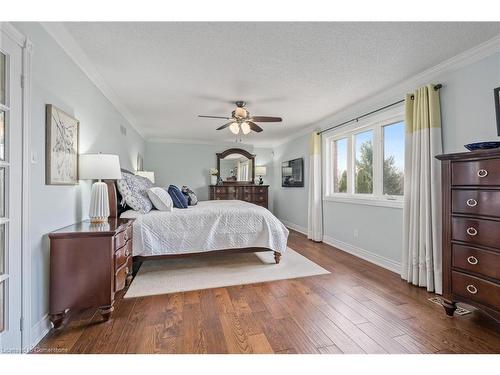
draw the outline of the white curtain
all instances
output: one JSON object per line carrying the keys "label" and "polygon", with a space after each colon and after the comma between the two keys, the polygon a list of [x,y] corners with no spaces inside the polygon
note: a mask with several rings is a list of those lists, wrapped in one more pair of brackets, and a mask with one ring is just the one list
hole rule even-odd
{"label": "white curtain", "polygon": [[323,234],[322,211],[322,195],[321,162],[321,136],[315,132],[311,135],[310,146],[309,187],[308,206],[308,238],[314,241],[322,241]]}
{"label": "white curtain", "polygon": [[416,90],[414,94],[406,96],[405,182],[404,213],[404,233],[403,237],[402,278],[415,285],[425,287],[431,292],[442,293],[442,266],[441,181],[440,164],[434,157],[442,152],[442,140],[439,92],[435,90],[433,85],[427,85]]}
{"label": "white curtain", "polygon": [[249,171],[249,162],[247,161],[243,162],[239,161],[237,171],[238,169],[238,173],[237,175],[238,181],[246,181],[250,180]]}

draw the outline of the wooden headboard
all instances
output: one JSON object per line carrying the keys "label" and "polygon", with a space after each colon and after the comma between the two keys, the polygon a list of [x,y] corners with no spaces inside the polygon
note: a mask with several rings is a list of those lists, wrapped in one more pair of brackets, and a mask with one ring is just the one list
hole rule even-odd
{"label": "wooden headboard", "polygon": [[[116,180],[104,180],[108,187],[108,196],[110,209],[110,213],[109,218],[119,218],[122,213],[130,208],[127,206],[124,207],[121,205],[122,197],[118,190],[116,186]],[[135,174],[125,169],[121,169],[122,173]]]}

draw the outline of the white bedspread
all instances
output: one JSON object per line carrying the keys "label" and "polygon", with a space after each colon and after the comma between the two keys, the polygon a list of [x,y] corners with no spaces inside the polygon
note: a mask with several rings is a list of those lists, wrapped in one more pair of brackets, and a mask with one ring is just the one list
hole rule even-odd
{"label": "white bedspread", "polygon": [[133,211],[124,212],[121,217],[136,218],[133,225],[134,234],[133,245],[133,255],[149,256],[154,255],[189,253],[217,250],[251,247],[261,247],[268,248],[283,254],[286,250],[289,231],[271,212],[264,208],[250,203],[236,200],[200,201],[196,206],[191,206],[187,209],[174,209],[173,212],[152,211],[146,214],[138,214]]}

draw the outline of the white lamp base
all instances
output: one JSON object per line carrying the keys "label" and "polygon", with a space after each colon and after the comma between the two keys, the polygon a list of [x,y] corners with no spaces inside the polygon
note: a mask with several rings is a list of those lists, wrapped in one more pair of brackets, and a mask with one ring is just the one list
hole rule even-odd
{"label": "white lamp base", "polygon": [[95,182],[92,186],[89,215],[91,223],[100,223],[107,222],[110,212],[109,207],[108,192],[108,188],[106,183],[99,181],[100,182]]}

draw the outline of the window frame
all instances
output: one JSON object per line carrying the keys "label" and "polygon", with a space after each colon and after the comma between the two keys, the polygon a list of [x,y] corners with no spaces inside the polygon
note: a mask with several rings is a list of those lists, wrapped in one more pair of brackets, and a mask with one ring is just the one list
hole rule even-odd
{"label": "window frame", "polygon": [[[323,200],[329,201],[398,208],[403,208],[404,195],[383,195],[383,188],[384,135],[383,127],[397,123],[405,120],[403,105],[394,108],[368,117],[368,118],[360,120],[353,125],[338,129],[334,129],[326,133],[323,138],[323,148],[325,151],[325,156],[323,165],[325,178],[323,185],[324,192]],[[373,194],[355,193],[355,162],[356,158],[355,141],[356,135],[371,130],[373,133]],[[335,142],[345,138],[347,139],[347,193],[334,192],[334,174],[336,162],[336,153]]]}

